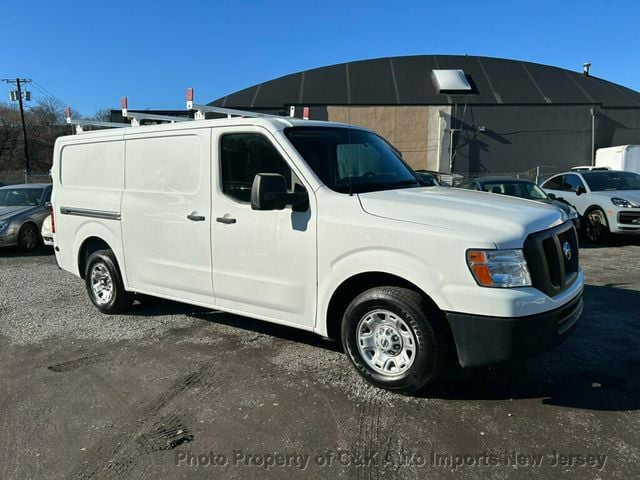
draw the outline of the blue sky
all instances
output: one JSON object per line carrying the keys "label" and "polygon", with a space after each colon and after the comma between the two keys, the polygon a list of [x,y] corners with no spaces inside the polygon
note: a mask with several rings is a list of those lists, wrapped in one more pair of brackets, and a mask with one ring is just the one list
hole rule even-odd
{"label": "blue sky", "polygon": [[[195,86],[197,102],[205,103],[248,86],[293,72],[347,61],[388,56],[420,54],[467,54],[519,59],[578,70],[585,61],[592,62],[592,74],[640,91],[640,37],[636,20],[640,17],[640,2],[632,1],[468,1],[338,1],[330,0],[212,1],[113,0],[98,2],[29,0],[14,4],[4,3],[0,17],[0,40],[4,50],[0,57],[0,78],[31,77],[46,90],[88,117],[100,108],[119,108],[120,96],[129,96],[129,108],[183,108],[185,87]],[[9,86],[0,83],[0,99],[8,101]],[[35,99],[43,94],[33,87]]]}

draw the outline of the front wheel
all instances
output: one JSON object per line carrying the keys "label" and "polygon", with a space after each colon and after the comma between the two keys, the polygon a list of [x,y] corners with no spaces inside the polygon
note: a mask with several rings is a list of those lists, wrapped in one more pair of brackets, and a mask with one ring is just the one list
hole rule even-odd
{"label": "front wheel", "polygon": [[418,391],[434,380],[442,370],[447,354],[447,339],[443,315],[427,303],[422,295],[412,290],[396,287],[376,287],[361,293],[350,304],[344,314],[342,326],[342,340],[344,348],[356,369],[368,382],[385,389],[405,393],[410,393]]}
{"label": "front wheel", "polygon": [[127,309],[132,303],[134,298],[133,294],[125,290],[121,275],[114,255],[111,250],[99,250],[91,254],[87,260],[85,275],[85,282],[89,296],[94,305],[103,313],[112,314],[120,313]]}
{"label": "front wheel", "polygon": [[585,232],[588,240],[595,243],[605,242],[609,239],[610,233],[607,220],[604,212],[600,209],[596,208],[587,213],[585,217]]}
{"label": "front wheel", "polygon": [[27,223],[22,226],[18,234],[18,239],[17,241],[19,249],[25,252],[30,252],[36,249],[38,245],[39,241],[39,235],[36,226],[30,223]]}

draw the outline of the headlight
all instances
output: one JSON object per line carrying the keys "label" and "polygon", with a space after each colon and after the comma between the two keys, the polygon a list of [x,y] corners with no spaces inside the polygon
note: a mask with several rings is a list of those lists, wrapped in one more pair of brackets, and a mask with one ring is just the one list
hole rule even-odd
{"label": "headlight", "polygon": [[615,206],[623,208],[640,208],[640,205],[637,204],[633,202],[621,198],[613,197],[615,198],[611,198],[611,201]]}
{"label": "headlight", "polygon": [[467,251],[467,263],[475,279],[480,286],[489,287],[523,287],[532,285],[530,273],[522,249],[516,249],[514,250],[471,250]]}
{"label": "headlight", "polygon": [[4,221],[0,221],[0,233],[1,233],[8,227],[9,223],[10,222]]}

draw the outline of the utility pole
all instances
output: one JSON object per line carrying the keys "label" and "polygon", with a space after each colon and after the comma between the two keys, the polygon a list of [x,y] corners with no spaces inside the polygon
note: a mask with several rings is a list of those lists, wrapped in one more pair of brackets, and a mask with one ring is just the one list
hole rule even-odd
{"label": "utility pole", "polygon": [[[26,83],[30,83],[31,79],[24,79],[16,78],[15,80],[11,79],[3,79],[4,83],[15,84],[18,91],[12,91],[10,96],[13,101],[17,100],[19,102],[24,144],[25,166],[25,174],[30,173],[30,163],[26,127],[24,115],[23,94],[21,84]],[[25,100],[30,101],[31,92],[27,91],[25,93]]]}

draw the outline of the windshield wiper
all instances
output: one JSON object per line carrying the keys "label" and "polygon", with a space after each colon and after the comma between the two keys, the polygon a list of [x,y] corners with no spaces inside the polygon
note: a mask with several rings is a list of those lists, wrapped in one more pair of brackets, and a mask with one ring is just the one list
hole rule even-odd
{"label": "windshield wiper", "polygon": [[352,183],[349,185],[333,185],[331,188],[342,193],[365,193],[375,191],[387,190],[409,186],[414,186],[418,187],[423,185],[415,180],[403,180],[405,181],[391,182],[378,182],[356,183]]}

